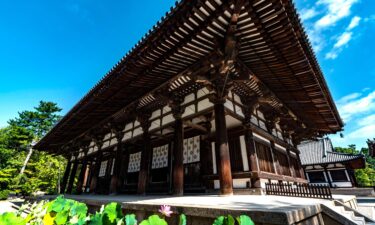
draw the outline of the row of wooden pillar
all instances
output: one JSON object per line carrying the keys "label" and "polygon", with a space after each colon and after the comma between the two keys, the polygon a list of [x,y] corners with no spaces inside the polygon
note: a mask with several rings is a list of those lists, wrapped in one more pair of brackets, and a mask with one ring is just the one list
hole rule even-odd
{"label": "row of wooden pillar", "polygon": [[[215,149],[217,157],[218,172],[220,184],[220,191],[222,195],[231,195],[233,192],[233,184],[229,149],[228,144],[228,136],[225,115],[224,100],[214,102],[214,110],[216,131],[215,136]],[[175,195],[183,195],[184,186],[183,153],[184,130],[182,117],[183,109],[179,108],[173,114],[175,119],[174,130],[174,142],[172,154],[172,164],[173,168],[172,183],[172,193]],[[150,136],[148,132],[149,124],[144,122],[148,119],[141,121],[141,125],[143,129],[143,144],[138,182],[138,194],[145,194],[148,182],[152,155],[152,150]],[[110,183],[109,192],[114,195],[119,192],[123,181],[121,180],[123,168],[121,167],[124,163],[122,159],[123,151],[122,136],[120,131],[118,134],[118,142],[115,154],[115,163]],[[250,162],[250,170],[253,172],[260,172],[254,138],[251,128],[244,124],[245,130],[245,141],[248,158]],[[72,168],[72,162],[68,162],[60,190],[64,193],[66,187],[66,193],[71,193],[73,188],[74,178],[76,174],[78,166],[78,162],[74,162]],[[90,192],[95,192],[97,185],[97,181],[99,174],[102,157],[101,149],[99,144],[98,155],[96,159],[96,163],[90,170],[91,175],[90,188]],[[83,187],[83,181],[85,176],[87,165],[87,161],[83,161],[78,179],[77,192],[80,193]],[[256,188],[261,188],[260,178],[251,178],[251,187]],[[291,168],[292,166],[289,160],[289,151],[287,151],[288,157],[288,162]],[[294,175],[291,169],[291,175]]]}
{"label": "row of wooden pillar", "polygon": [[[216,151],[219,155],[218,170],[219,174],[221,194],[225,195],[233,193],[232,179],[228,141],[228,137],[225,118],[224,101],[220,102],[216,102],[214,107],[216,131]],[[174,112],[175,122],[174,145],[172,154],[173,158],[172,194],[176,195],[183,195],[184,185],[183,153],[184,130],[182,117],[183,109],[179,108],[178,112]],[[144,126],[143,141],[144,145],[141,157],[141,162],[138,183],[138,194],[145,194],[149,176],[151,155],[152,155],[150,136],[148,132],[148,126]],[[117,149],[115,154],[116,158],[113,173],[109,187],[110,193],[117,193],[121,183],[119,180],[120,176],[122,160],[122,149],[121,138],[118,143]],[[73,185],[78,166],[78,162],[74,162],[72,168],[72,162],[69,161],[65,171],[61,187],[61,192],[65,193],[65,187],[66,189],[66,193],[72,193]],[[99,172],[102,153],[101,155],[100,151],[96,159],[96,163],[91,173],[90,192],[95,192]],[[82,188],[85,171],[88,163],[83,160],[77,186],[77,190],[81,190]]]}

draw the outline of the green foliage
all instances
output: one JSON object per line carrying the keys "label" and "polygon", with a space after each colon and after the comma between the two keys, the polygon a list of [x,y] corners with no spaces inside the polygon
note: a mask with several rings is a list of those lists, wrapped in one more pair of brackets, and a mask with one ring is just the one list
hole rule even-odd
{"label": "green foliage", "polygon": [[153,215],[148,218],[149,219],[144,220],[139,224],[142,225],[168,225],[166,221],[164,220],[166,219],[161,218],[157,215]]}
{"label": "green foliage", "polygon": [[181,214],[179,218],[179,225],[186,225],[187,223],[186,216],[183,214]]}
{"label": "green foliage", "polygon": [[230,215],[226,216],[220,216],[217,218],[215,220],[213,224],[214,225],[237,225],[235,224],[242,225],[254,225],[254,223],[249,216],[243,215],[240,216],[236,218],[234,218]]}
{"label": "green foliage", "polygon": [[238,224],[243,225],[255,225],[254,223],[249,216],[243,215],[240,216],[236,218],[236,219],[238,223]]}
{"label": "green foliage", "polygon": [[133,214],[128,214],[124,216],[125,224],[128,225],[137,225],[137,221],[135,215]]}
{"label": "green foliage", "polygon": [[[66,225],[137,225],[136,215],[130,214],[123,215],[120,204],[116,203],[110,203],[105,206],[102,206],[100,210],[94,214],[88,214],[88,209],[86,204],[78,202],[74,200],[64,198],[63,196],[59,196],[54,200],[50,202],[41,201],[41,202],[30,205],[25,205],[21,206],[19,211],[15,213],[5,213],[0,216],[0,224],[3,225]],[[253,221],[248,216],[244,215],[235,218],[230,215],[226,216],[220,216],[214,221],[213,225],[254,225]],[[150,216],[146,219],[140,222],[140,225],[168,225],[164,217],[156,214]],[[185,225],[188,223],[185,215],[181,214],[179,217],[179,225]],[[27,209],[31,210],[26,216],[22,217]]]}
{"label": "green foliage", "polygon": [[31,134],[34,137],[32,138],[37,140],[44,136],[53,126],[53,125],[62,117],[56,114],[62,110],[62,109],[58,107],[56,103],[50,102],[40,101],[38,106],[32,111],[28,111],[28,110],[18,113],[18,117],[10,120],[9,119],[8,123],[11,127],[15,127],[22,128],[23,132]]}
{"label": "green foliage", "polygon": [[61,110],[56,104],[57,103],[41,101],[37,107],[30,111],[26,110],[19,113],[17,117],[8,121],[8,126],[4,128],[0,129],[0,190],[5,189],[10,189],[16,193],[27,195],[37,191],[44,191],[51,194],[56,193],[59,173],[59,169],[65,168],[66,160],[60,156],[51,156],[44,152],[33,151],[30,159],[27,164],[24,174],[19,173],[26,158],[27,153],[31,146],[32,141],[36,141],[46,134],[60,118],[58,114]]}
{"label": "green foliage", "polygon": [[0,190],[0,200],[6,200],[8,198],[10,191],[8,190]]}
{"label": "green foliage", "polygon": [[15,215],[17,214],[11,213],[5,213],[1,215],[0,216],[0,224],[9,225],[25,225],[26,223],[25,219],[22,218],[22,217]]}
{"label": "green foliage", "polygon": [[335,150],[337,152],[351,154],[363,154],[365,157],[366,163],[366,167],[363,169],[356,169],[355,171],[355,175],[357,182],[360,186],[374,186],[375,184],[375,159],[371,157],[368,153],[369,153],[368,148],[362,148],[360,151],[356,149],[356,146],[352,144],[347,147],[348,148],[336,147]]}
{"label": "green foliage", "polygon": [[0,171],[0,190],[3,190],[7,188],[11,182],[12,180],[12,176],[13,178],[16,171],[15,169],[3,169],[1,170]]}
{"label": "green foliage", "polygon": [[105,215],[103,218],[103,219],[105,223],[103,224],[111,224],[116,222],[116,225],[118,221],[122,219],[123,216],[121,206],[117,203],[112,202],[112,203],[109,204],[105,206],[103,213]]}

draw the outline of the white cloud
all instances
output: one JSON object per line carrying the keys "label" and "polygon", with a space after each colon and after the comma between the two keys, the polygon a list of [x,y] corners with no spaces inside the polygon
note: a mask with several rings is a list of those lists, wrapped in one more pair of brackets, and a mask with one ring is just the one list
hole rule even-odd
{"label": "white cloud", "polygon": [[375,124],[370,124],[365,126],[364,126],[352,132],[347,135],[347,138],[352,139],[361,139],[365,140],[368,139],[373,138],[373,136],[375,132]]}
{"label": "white cloud", "polygon": [[359,16],[354,16],[351,20],[350,24],[348,25],[346,29],[341,35],[337,37],[335,44],[334,44],[332,49],[327,53],[326,52],[325,58],[328,59],[333,59],[337,58],[339,53],[342,51],[342,47],[346,46],[352,38],[353,34],[352,29],[358,26],[361,19]]}
{"label": "white cloud", "polygon": [[354,93],[352,93],[341,98],[336,102],[339,104],[345,104],[349,102],[349,101],[357,98],[361,96],[363,94],[356,92]]}
{"label": "white cloud", "polygon": [[311,29],[307,29],[307,33],[310,41],[315,52],[320,52],[324,47],[324,41],[322,39],[320,33],[315,30]]}
{"label": "white cloud", "polygon": [[[344,47],[348,45],[355,35],[355,34],[352,30],[359,25],[362,17],[356,16],[352,17],[350,23],[348,20],[348,26],[344,28],[345,30],[341,32],[336,30],[336,34],[329,34],[333,30],[327,28],[334,26],[340,21],[350,16],[351,14],[351,8],[361,0],[317,0],[314,5],[304,8],[300,11],[300,15],[307,28],[306,30],[313,48],[315,52],[321,52],[329,44],[332,48],[325,53],[325,59],[336,59],[343,50]],[[329,38],[328,35],[329,35],[334,38]]]}
{"label": "white cloud", "polygon": [[338,57],[338,53],[334,51],[331,51],[325,54],[325,59],[336,59]]}
{"label": "white cloud", "polygon": [[360,126],[366,126],[370,124],[375,124],[375,113],[371,115],[369,115],[358,120],[357,124]]}
{"label": "white cloud", "polygon": [[316,5],[322,5],[328,8],[326,14],[317,21],[316,20],[315,27],[317,29],[321,29],[329,27],[334,25],[340,20],[350,15],[352,5],[358,2],[358,0],[319,0]]}
{"label": "white cloud", "polygon": [[363,114],[375,111],[375,91],[373,91],[369,93],[370,94],[363,96],[357,94],[359,93],[354,93],[350,95],[346,96],[345,96],[338,101],[337,100],[337,105],[341,116],[345,122],[351,121],[350,120],[354,117],[363,116]]}
{"label": "white cloud", "polygon": [[360,92],[356,92],[343,97],[337,101],[338,109],[346,125],[345,124],[344,138],[340,138],[339,135],[330,135],[331,138],[335,146],[340,146],[344,147],[350,144],[355,144],[359,147],[366,147],[366,140],[374,137],[375,133],[375,90],[373,89],[369,92],[369,88],[365,88]]}
{"label": "white cloud", "polygon": [[362,18],[358,16],[354,16],[351,21],[348,27],[347,26],[347,30],[350,30],[358,26],[361,19]]}
{"label": "white cloud", "polygon": [[351,40],[352,36],[352,32],[344,32],[343,34],[339,36],[336,43],[335,43],[333,47],[336,48],[338,48],[344,45],[345,45]]}
{"label": "white cloud", "polygon": [[305,21],[314,17],[319,14],[318,13],[315,9],[316,8],[311,8],[309,9],[302,9],[300,13],[300,18],[301,16],[302,21]]}

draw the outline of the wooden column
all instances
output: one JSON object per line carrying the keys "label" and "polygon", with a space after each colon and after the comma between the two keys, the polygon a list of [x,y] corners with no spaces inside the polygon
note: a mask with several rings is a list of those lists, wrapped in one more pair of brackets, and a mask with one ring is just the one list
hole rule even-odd
{"label": "wooden column", "polygon": [[225,99],[221,98],[214,101],[215,125],[216,130],[215,133],[216,138],[215,143],[215,148],[216,152],[219,156],[218,170],[220,183],[220,191],[222,195],[229,195],[233,194],[233,185],[231,169],[230,156],[228,142],[228,137],[225,116],[225,111],[224,107]]}
{"label": "wooden column", "polygon": [[65,191],[67,184],[71,168],[71,164],[72,164],[70,160],[72,159],[70,158],[69,158],[66,166],[62,181],[61,185],[60,190],[61,193],[65,193]]}
{"label": "wooden column", "polygon": [[206,189],[213,189],[213,183],[204,178],[205,175],[212,175],[213,173],[213,166],[212,151],[211,142],[209,138],[209,137],[211,130],[211,123],[210,118],[211,120],[212,115],[208,117],[206,117],[206,121],[202,124],[206,130],[205,134],[201,135],[200,154],[201,163],[201,167],[202,185],[204,185]]}
{"label": "wooden column", "polygon": [[91,174],[90,191],[90,193],[94,193],[96,192],[98,176],[99,176],[100,168],[102,159],[102,155],[103,153],[101,151],[102,143],[98,143],[98,151],[97,156],[96,158],[94,167]]}
{"label": "wooden column", "polygon": [[296,149],[296,153],[298,162],[298,167],[300,171],[301,177],[302,179],[306,179],[305,175],[304,170],[301,163],[300,154],[299,150]]}
{"label": "wooden column", "polygon": [[301,178],[304,179],[306,179],[305,172],[304,174],[304,169],[303,169],[300,157],[300,152],[297,148],[297,147],[301,142],[302,138],[301,137],[301,132],[299,135],[298,132],[297,132],[292,135],[292,141],[293,145],[291,145],[291,146],[296,154],[298,167],[297,169],[299,170]]}
{"label": "wooden column", "polygon": [[123,144],[123,149],[122,162],[120,175],[118,184],[118,188],[117,189],[120,193],[123,186],[126,182],[126,179],[129,162],[129,149],[128,151],[129,146]]}
{"label": "wooden column", "polygon": [[72,193],[73,187],[74,182],[78,166],[78,162],[77,160],[73,163],[73,167],[70,175],[67,189],[67,193],[70,194]]}
{"label": "wooden column", "polygon": [[172,191],[173,195],[181,196],[184,192],[184,176],[183,153],[184,130],[182,116],[184,112],[184,108],[180,106],[184,99],[180,98],[174,98],[171,103],[170,106],[172,110],[173,115],[175,119],[174,130],[173,158],[173,165],[172,169],[173,175],[173,182]]}
{"label": "wooden column", "polygon": [[85,192],[90,192],[91,184],[91,183],[93,172],[95,168],[95,161],[93,160],[91,160],[89,165],[88,167],[88,171],[87,178],[85,186]]}
{"label": "wooden column", "polygon": [[286,147],[287,157],[288,164],[291,176],[293,177],[297,177],[296,174],[295,169],[294,171],[294,166],[291,161],[290,158],[292,157],[291,154],[291,147],[288,142],[289,136],[290,138],[290,133],[284,130],[288,127],[283,127],[286,128],[282,130],[282,135],[284,142],[288,143],[288,146]]}
{"label": "wooden column", "polygon": [[[250,169],[253,174],[258,176],[260,172],[259,166],[258,163],[258,159],[256,151],[254,139],[252,130],[249,128],[248,127],[245,131],[245,136],[244,134],[245,140],[247,153],[249,158],[250,165]],[[251,178],[251,187],[254,188],[261,188],[261,184],[260,179],[259,177],[253,177],[255,178]]]}
{"label": "wooden column", "polygon": [[294,171],[292,163],[291,165],[290,156],[291,158],[290,153],[290,149],[288,146],[286,149],[287,155],[287,159],[288,165],[290,172],[290,176],[292,177],[296,177],[295,171]]}
{"label": "wooden column", "polygon": [[247,153],[249,160],[250,165],[250,170],[253,174],[254,177],[251,178],[251,187],[254,188],[261,188],[261,184],[260,179],[258,176],[260,172],[260,171],[256,149],[253,133],[251,127],[251,120],[252,114],[255,108],[258,107],[258,99],[254,97],[243,97],[242,96],[241,101],[243,103],[243,107],[242,111],[243,111],[245,117],[243,121],[243,126],[245,130],[244,136],[245,140],[246,147]]}
{"label": "wooden column", "polygon": [[274,168],[274,172],[275,174],[279,174],[282,175],[282,173],[280,173],[279,169],[281,169],[280,166],[278,158],[276,154],[275,144],[274,141],[271,140],[270,142],[270,146],[271,154],[273,162],[272,163]]}
{"label": "wooden column", "polygon": [[115,163],[113,172],[110,183],[109,193],[112,194],[116,194],[119,192],[120,184],[120,176],[122,168],[121,167],[123,162],[122,160],[123,146],[122,142],[123,134],[121,131],[116,131],[117,147],[115,154]]}
{"label": "wooden column", "polygon": [[[272,162],[274,169],[275,174],[279,174],[282,175],[282,171],[281,170],[279,160],[276,153],[276,150],[274,141],[270,140],[270,144],[271,154],[273,162]],[[273,112],[264,112],[264,116],[266,120],[266,126],[268,133],[272,134],[273,129],[275,128],[275,124],[277,120],[277,117],[275,113]]]}
{"label": "wooden column", "polygon": [[138,182],[138,188],[137,193],[143,195],[146,193],[146,190],[149,180],[150,160],[152,152],[151,151],[151,141],[150,136],[148,130],[150,126],[149,120],[150,116],[149,114],[145,115],[139,115],[138,119],[141,124],[143,131],[143,145],[144,147],[141,156],[140,168]]}
{"label": "wooden column", "polygon": [[79,174],[77,186],[76,190],[77,194],[81,194],[83,190],[82,191],[83,185],[83,184],[87,168],[87,160],[85,159],[83,159],[80,172]]}

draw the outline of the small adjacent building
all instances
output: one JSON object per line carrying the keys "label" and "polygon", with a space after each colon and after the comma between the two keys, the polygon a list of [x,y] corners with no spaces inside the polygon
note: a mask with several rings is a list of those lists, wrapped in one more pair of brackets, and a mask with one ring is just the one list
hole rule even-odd
{"label": "small adjacent building", "polygon": [[354,169],[360,169],[365,167],[365,159],[363,154],[350,154],[335,152],[330,139],[328,138],[323,138],[316,141],[309,141],[301,143],[298,147],[300,153],[301,163],[306,175],[306,179],[311,183],[318,184],[328,184],[331,188],[350,187],[355,187],[357,184],[354,174]]}

